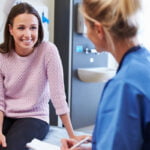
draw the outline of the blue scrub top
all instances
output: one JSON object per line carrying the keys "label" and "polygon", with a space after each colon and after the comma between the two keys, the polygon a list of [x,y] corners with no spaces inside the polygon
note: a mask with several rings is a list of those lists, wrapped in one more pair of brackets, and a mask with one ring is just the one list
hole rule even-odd
{"label": "blue scrub top", "polygon": [[92,150],[150,150],[150,53],[143,47],[138,46],[132,48],[126,53],[121,62],[115,77],[107,82],[104,88],[98,108],[97,116],[93,136],[92,146]]}

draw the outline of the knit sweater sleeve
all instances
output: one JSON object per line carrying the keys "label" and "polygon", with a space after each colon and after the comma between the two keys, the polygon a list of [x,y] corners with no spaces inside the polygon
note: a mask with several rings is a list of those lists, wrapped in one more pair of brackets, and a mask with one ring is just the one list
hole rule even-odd
{"label": "knit sweater sleeve", "polygon": [[0,111],[3,111],[4,113],[4,92],[3,81],[3,77],[1,69],[2,65],[0,63]]}
{"label": "knit sweater sleeve", "polygon": [[46,55],[46,59],[47,65],[46,63],[47,69],[47,74],[49,82],[50,90],[51,100],[54,107],[57,115],[65,114],[65,113],[69,112],[68,106],[66,101],[66,97],[64,87],[63,70],[61,60],[58,51],[57,47],[53,44],[51,43],[47,43],[47,50],[48,50]]}

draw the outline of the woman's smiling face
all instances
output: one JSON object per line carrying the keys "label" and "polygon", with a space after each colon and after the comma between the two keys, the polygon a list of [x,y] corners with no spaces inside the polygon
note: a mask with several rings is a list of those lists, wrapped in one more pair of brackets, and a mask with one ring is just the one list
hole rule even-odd
{"label": "woman's smiling face", "polygon": [[32,14],[31,14],[24,13],[19,15],[14,18],[13,23],[12,25],[9,25],[9,29],[10,33],[13,37],[15,44],[15,50],[18,55],[22,56],[26,56],[32,53],[33,51],[34,46],[36,43],[38,39],[38,32],[39,24],[38,20],[36,16]]}

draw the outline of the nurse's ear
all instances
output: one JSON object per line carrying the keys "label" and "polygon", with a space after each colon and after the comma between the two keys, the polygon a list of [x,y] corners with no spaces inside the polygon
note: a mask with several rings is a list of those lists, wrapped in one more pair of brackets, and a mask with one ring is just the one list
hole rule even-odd
{"label": "nurse's ear", "polygon": [[94,24],[97,36],[98,36],[101,41],[104,37],[104,30],[102,24],[98,22],[95,22]]}

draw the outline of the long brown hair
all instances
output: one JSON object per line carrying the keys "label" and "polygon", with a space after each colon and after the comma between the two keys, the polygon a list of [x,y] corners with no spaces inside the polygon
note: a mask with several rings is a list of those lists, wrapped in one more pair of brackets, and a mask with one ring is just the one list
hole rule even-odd
{"label": "long brown hair", "polygon": [[1,45],[0,43],[0,53],[8,53],[13,49],[15,48],[14,41],[14,40],[9,31],[9,24],[12,25],[13,25],[14,18],[18,15],[25,13],[32,14],[36,16],[38,20],[39,24],[38,37],[38,39],[35,45],[35,47],[42,42],[44,34],[42,24],[41,19],[36,9],[33,8],[30,4],[26,3],[20,3],[18,4],[13,7],[12,8],[8,15],[5,26],[4,33],[4,41]]}

